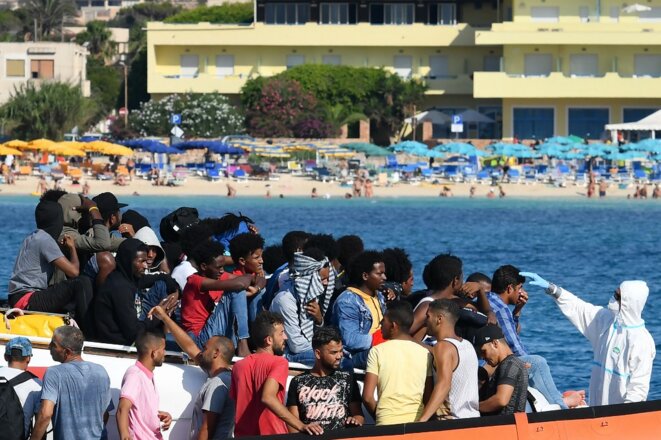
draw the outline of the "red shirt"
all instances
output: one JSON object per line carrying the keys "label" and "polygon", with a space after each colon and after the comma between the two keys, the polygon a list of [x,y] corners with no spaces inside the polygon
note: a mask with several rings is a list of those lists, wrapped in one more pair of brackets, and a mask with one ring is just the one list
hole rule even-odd
{"label": "red shirt", "polygon": [[277,381],[280,385],[277,397],[284,405],[284,397],[288,374],[288,361],[282,357],[266,353],[255,353],[235,363],[232,369],[230,395],[236,404],[235,417],[235,437],[262,435],[284,434],[288,433],[286,423],[268,409],[261,401],[262,388],[267,379],[271,378]]}
{"label": "red shirt", "polygon": [[[206,278],[196,273],[189,276],[182,295],[181,310],[181,323],[184,330],[198,335],[204,326],[206,321],[213,311],[215,303],[219,301],[223,294],[223,291],[201,291],[202,282]],[[221,273],[220,280],[226,280],[229,274]]]}

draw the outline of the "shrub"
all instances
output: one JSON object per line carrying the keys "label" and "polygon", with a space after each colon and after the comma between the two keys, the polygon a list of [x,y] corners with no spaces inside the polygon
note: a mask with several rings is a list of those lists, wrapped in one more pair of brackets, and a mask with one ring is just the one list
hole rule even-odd
{"label": "shrub", "polygon": [[196,23],[200,22],[240,24],[251,23],[253,20],[253,4],[251,3],[227,3],[222,5],[209,7],[205,6],[201,6],[191,10],[183,11],[173,16],[169,17],[164,20],[167,23]]}

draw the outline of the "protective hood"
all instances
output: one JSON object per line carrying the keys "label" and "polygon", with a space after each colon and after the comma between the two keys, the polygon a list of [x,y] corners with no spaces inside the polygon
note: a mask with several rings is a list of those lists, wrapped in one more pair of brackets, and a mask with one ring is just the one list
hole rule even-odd
{"label": "protective hood", "polygon": [[643,325],[642,312],[649,294],[649,289],[645,281],[636,280],[634,281],[625,281],[620,284],[621,300],[621,308],[617,319],[619,323],[627,327]]}
{"label": "protective hood", "polygon": [[128,280],[137,285],[138,278],[133,275],[133,261],[139,251],[147,252],[148,248],[142,241],[132,238],[130,238],[123,241],[119,247],[115,258],[116,260],[116,270],[124,276]]}
{"label": "protective hood", "polygon": [[35,210],[35,219],[37,228],[43,230],[49,234],[53,239],[58,240],[64,226],[62,207],[57,202],[47,201],[41,201],[37,206]]}
{"label": "protective hood", "polygon": [[64,225],[78,230],[78,224],[82,216],[80,212],[76,211],[74,208],[81,206],[81,200],[79,195],[75,194],[63,194],[58,200],[59,205],[62,207],[63,213]]}
{"label": "protective hood", "polygon": [[154,231],[150,228],[145,226],[138,230],[132,238],[139,240],[148,246],[157,248],[157,255],[152,265],[151,269],[158,267],[161,263],[165,257],[165,253]]}

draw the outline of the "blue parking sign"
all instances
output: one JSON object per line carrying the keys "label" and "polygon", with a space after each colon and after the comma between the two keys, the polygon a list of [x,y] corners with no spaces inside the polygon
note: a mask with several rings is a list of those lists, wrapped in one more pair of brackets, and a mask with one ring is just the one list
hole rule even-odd
{"label": "blue parking sign", "polygon": [[463,119],[461,115],[453,115],[452,118],[452,124],[463,124]]}
{"label": "blue parking sign", "polygon": [[182,120],[181,118],[181,114],[172,114],[171,117],[171,123],[174,125],[180,125]]}

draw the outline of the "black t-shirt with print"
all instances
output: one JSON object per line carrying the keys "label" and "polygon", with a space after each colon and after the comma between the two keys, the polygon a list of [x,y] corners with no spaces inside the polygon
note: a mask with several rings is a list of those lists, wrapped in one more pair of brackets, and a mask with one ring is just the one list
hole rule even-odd
{"label": "black t-shirt with print", "polygon": [[326,430],[344,429],[346,418],[350,415],[349,406],[351,402],[360,402],[361,398],[357,383],[350,373],[342,371],[337,371],[328,376],[320,377],[307,372],[293,378],[290,384],[288,393],[287,406],[297,406],[300,420],[306,424],[317,422]]}

